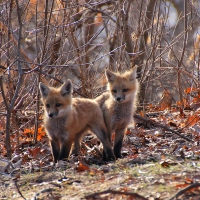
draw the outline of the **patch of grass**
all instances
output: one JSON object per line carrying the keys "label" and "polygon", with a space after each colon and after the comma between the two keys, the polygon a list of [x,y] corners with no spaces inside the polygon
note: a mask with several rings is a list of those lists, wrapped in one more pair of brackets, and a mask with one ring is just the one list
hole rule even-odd
{"label": "patch of grass", "polygon": [[[84,198],[84,196],[94,193],[104,191],[109,189],[114,190],[125,191],[137,193],[146,197],[152,197],[164,199],[168,199],[174,195],[179,189],[177,185],[186,183],[190,180],[192,181],[199,167],[199,163],[196,161],[187,160],[184,162],[178,162],[167,167],[163,167],[159,162],[148,162],[145,164],[132,164],[128,158],[124,158],[112,163],[108,163],[102,166],[94,165],[89,166],[89,170],[81,172],[76,171],[74,166],[65,170],[61,170],[48,172],[39,172],[22,174],[20,179],[18,181],[19,188],[25,198],[29,199],[33,198],[34,194],[38,194],[42,193],[42,197],[48,196],[47,188],[50,188],[53,196],[58,196],[66,199],[72,197],[77,199]],[[13,193],[6,193],[8,199],[13,197]],[[7,188],[3,188],[8,190],[9,185],[7,183]]]}

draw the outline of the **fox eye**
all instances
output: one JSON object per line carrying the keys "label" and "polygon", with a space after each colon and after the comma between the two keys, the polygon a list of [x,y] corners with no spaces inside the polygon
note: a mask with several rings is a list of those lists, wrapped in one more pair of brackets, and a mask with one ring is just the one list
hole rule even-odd
{"label": "fox eye", "polygon": [[50,104],[46,104],[46,107],[49,108],[50,108]]}
{"label": "fox eye", "polygon": [[61,103],[56,103],[56,107],[60,107],[61,105]]}
{"label": "fox eye", "polygon": [[112,90],[113,93],[117,93],[117,90]]}
{"label": "fox eye", "polygon": [[123,92],[127,92],[129,90],[127,89],[123,89]]}

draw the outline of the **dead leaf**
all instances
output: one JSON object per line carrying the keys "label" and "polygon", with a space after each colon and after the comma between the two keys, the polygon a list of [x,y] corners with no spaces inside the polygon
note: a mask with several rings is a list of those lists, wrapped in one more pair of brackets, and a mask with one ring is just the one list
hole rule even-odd
{"label": "dead leaf", "polygon": [[169,121],[169,126],[176,127],[178,126],[172,121]]}
{"label": "dead leaf", "polygon": [[170,165],[177,165],[178,163],[177,162],[170,159],[166,159],[160,162],[160,163],[162,167],[167,168],[165,167],[170,167]]}
{"label": "dead leaf", "polygon": [[99,13],[95,16],[94,24],[95,22],[95,26],[96,24],[97,26],[101,25],[103,21],[102,15],[103,14]]}
{"label": "dead leaf", "polygon": [[129,129],[127,129],[125,133],[127,135],[129,135],[133,132]]}
{"label": "dead leaf", "polygon": [[21,168],[22,160],[21,158],[20,160],[19,160],[15,163],[12,165],[16,168]]}
{"label": "dead leaf", "polygon": [[28,150],[31,156],[35,158],[36,158],[37,155],[40,154],[41,150],[39,147],[35,147],[37,148],[31,149],[29,148]]}
{"label": "dead leaf", "polygon": [[185,126],[192,126],[196,124],[200,119],[200,117],[196,114],[191,116],[190,116],[185,123]]}
{"label": "dead leaf", "polygon": [[79,161],[78,163],[78,167],[77,165],[75,169],[79,172],[85,171],[90,169],[88,166]]}
{"label": "dead leaf", "polygon": [[166,109],[170,109],[172,104],[172,98],[173,100],[172,95],[169,90],[165,89],[163,93],[160,101],[158,105],[158,109],[161,111]]}
{"label": "dead leaf", "polygon": [[181,184],[177,184],[175,187],[178,189],[184,188],[188,186],[189,185],[191,184],[185,183]]}
{"label": "dead leaf", "polygon": [[0,172],[5,173],[10,173],[14,168],[11,162],[5,159],[0,159]]}
{"label": "dead leaf", "polygon": [[185,95],[186,94],[190,94],[192,91],[196,91],[198,89],[191,87],[187,88],[184,90]]}

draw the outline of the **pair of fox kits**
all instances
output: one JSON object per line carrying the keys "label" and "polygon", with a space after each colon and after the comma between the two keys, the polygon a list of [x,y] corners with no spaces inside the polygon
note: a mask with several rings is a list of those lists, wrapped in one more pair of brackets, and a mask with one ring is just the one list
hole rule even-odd
{"label": "pair of fox kits", "polygon": [[[73,90],[71,81],[67,80],[61,87],[57,88],[49,87],[42,83],[39,84],[39,87],[45,112],[44,117],[44,125],[50,140],[54,162],[67,158],[70,154],[72,145],[74,142],[74,153],[78,153],[80,149],[80,141],[82,136],[87,130],[91,130],[99,139],[103,145],[103,159],[108,161],[113,160],[116,158],[121,158],[121,150],[125,131],[130,122],[132,122],[133,115],[136,103],[136,98],[138,90],[138,83],[136,79],[136,67],[122,74],[114,73],[106,69],[106,75],[108,83],[108,91],[104,93],[95,99],[94,100],[81,98],[72,98],[72,94]],[[114,153],[111,144],[111,137],[113,132],[115,133]]]}

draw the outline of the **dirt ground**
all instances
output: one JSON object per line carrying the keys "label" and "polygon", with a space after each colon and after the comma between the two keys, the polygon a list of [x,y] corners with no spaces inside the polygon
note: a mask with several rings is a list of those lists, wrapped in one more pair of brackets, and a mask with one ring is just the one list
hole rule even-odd
{"label": "dirt ground", "polygon": [[[147,199],[151,200],[156,199],[172,199],[180,190],[182,193],[178,194],[177,199],[200,199],[200,171],[200,163],[194,160],[179,160],[174,157],[166,158],[161,162],[143,161],[140,159],[134,159],[126,158],[118,160],[114,162],[105,163],[101,165],[92,165],[88,166],[81,162],[75,163],[74,164],[61,162],[60,166],[55,167],[48,171],[31,173],[23,170],[21,172],[20,178],[13,179],[9,176],[1,175],[0,182],[0,199],[56,199],[68,199],[72,200],[85,199]],[[189,185],[191,188],[185,190]]]}

